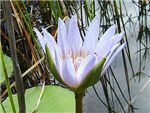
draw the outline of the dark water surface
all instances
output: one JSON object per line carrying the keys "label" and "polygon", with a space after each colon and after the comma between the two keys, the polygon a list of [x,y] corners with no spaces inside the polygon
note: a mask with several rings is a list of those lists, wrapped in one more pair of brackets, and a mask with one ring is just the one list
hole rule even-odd
{"label": "dark water surface", "polygon": [[[150,78],[146,76],[142,77],[139,83],[138,78],[130,80],[131,100],[132,105],[136,108],[138,108],[133,112],[136,113],[150,113]],[[128,35],[129,44],[131,52],[131,57],[135,73],[139,71],[139,57],[136,53],[139,49],[138,44],[135,37],[139,36],[138,35],[138,31],[137,30],[139,29],[138,25],[137,18],[133,19],[133,20],[135,23],[135,25],[131,27],[128,24],[127,26],[128,30],[129,30],[127,35]],[[102,104],[96,95],[92,87],[90,87],[89,89],[88,87],[88,92],[84,98],[84,103],[85,113],[106,113],[108,112],[106,107]],[[122,58],[121,53],[116,57],[116,58],[113,63],[112,66],[113,69],[116,77],[123,92],[126,98],[128,99],[128,93],[127,88],[125,75],[124,71]],[[136,16],[138,13],[138,8],[134,6],[131,2],[127,1],[125,1],[126,6],[129,12],[128,13],[129,15],[132,14],[132,16]],[[99,95],[105,103],[107,103],[106,102],[102,87],[100,82],[95,85]],[[123,106],[126,111],[128,110],[128,106],[125,101],[122,97],[116,85],[114,85],[115,90],[117,91],[117,95],[118,95],[121,101]],[[145,69],[146,70],[142,70],[145,74],[150,75],[150,56],[148,56],[146,60]],[[115,102],[115,108],[117,111],[117,113],[123,113],[123,112],[119,104],[116,104],[119,102]],[[130,79],[132,77],[131,72],[131,70],[128,65],[129,71],[129,75]],[[125,16],[124,21],[128,20],[127,19]],[[150,24],[148,24],[148,27],[150,27]],[[150,22],[150,17],[148,21]],[[137,21],[137,25],[136,23]]]}

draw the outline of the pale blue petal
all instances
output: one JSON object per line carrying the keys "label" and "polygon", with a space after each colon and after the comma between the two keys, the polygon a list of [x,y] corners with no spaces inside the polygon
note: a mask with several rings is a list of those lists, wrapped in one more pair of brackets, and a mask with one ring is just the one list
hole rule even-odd
{"label": "pale blue petal", "polygon": [[100,60],[105,57],[107,56],[110,51],[113,44],[112,40],[108,40],[107,43],[102,44],[99,48],[99,52],[97,53],[98,57],[99,61]]}
{"label": "pale blue petal", "polygon": [[67,33],[68,33],[69,27],[70,18],[68,17],[66,17],[64,22],[65,24]]}
{"label": "pale blue petal", "polygon": [[62,61],[63,61],[60,53],[56,48],[55,50],[55,61],[54,62],[58,71],[61,76],[61,77],[63,81],[62,70]]}
{"label": "pale blue petal", "polygon": [[69,47],[71,50],[72,51],[77,52],[81,49],[82,45],[82,41],[79,30],[76,17],[74,16],[73,15],[69,23],[69,26],[67,39]]}
{"label": "pale blue petal", "polygon": [[76,74],[73,62],[71,58],[67,59],[65,59],[63,63],[62,71],[64,80],[65,83],[70,86],[75,88],[76,87],[78,86],[78,78]]}
{"label": "pale blue petal", "polygon": [[46,41],[42,34],[36,29],[38,28],[34,28],[34,30],[37,36],[42,48],[44,51],[45,53],[45,47]]}
{"label": "pale blue petal", "polygon": [[118,43],[112,47],[111,50],[111,51],[107,57],[108,59],[111,55],[112,57],[112,53],[113,54],[116,49],[117,51],[117,49],[120,45],[120,43]]}
{"label": "pale blue petal", "polygon": [[97,60],[95,54],[90,54],[92,55],[88,55],[81,63],[77,71],[77,75],[79,78],[80,84],[82,81],[82,79],[83,81],[86,76],[90,71],[96,64]]}
{"label": "pale blue petal", "polygon": [[100,22],[100,18],[98,15],[96,16],[95,17],[90,24],[90,25],[87,30],[86,35],[84,39],[83,48],[82,47],[83,51],[84,51],[88,52],[88,53],[93,51],[97,43],[98,39],[99,31]]}
{"label": "pale blue petal", "polygon": [[122,32],[122,33],[114,35],[111,39],[107,41],[107,43],[100,44],[102,45],[98,48],[99,50],[98,54],[97,52],[98,56],[98,59],[102,59],[102,58],[107,56],[110,52],[111,48],[117,44],[123,37],[124,36],[124,32]]}
{"label": "pale blue petal", "polygon": [[44,29],[42,29],[43,34],[47,44],[50,50],[51,55],[54,60],[55,58],[55,49],[59,50],[59,49],[54,39],[50,33],[49,33]]}
{"label": "pale blue petal", "polygon": [[114,25],[110,27],[102,36],[98,42],[96,46],[95,52],[98,53],[101,51],[101,46],[104,47],[104,46],[109,44],[108,41],[111,40],[112,37],[114,36],[116,27],[115,25]]}
{"label": "pale blue petal", "polygon": [[113,42],[113,46],[114,45],[119,42],[120,42],[123,37],[125,33],[123,32],[117,35],[112,38]]}
{"label": "pale blue petal", "polygon": [[112,56],[119,47],[120,45],[120,43],[118,43],[112,47],[109,54],[108,55],[105,63],[106,65],[106,63]]}
{"label": "pale blue petal", "polygon": [[112,49],[114,50],[109,54],[112,54],[108,56],[104,65],[104,67],[102,73],[102,74],[105,73],[108,68],[118,53],[124,48],[126,44],[124,42],[122,45],[117,48],[117,51],[116,49]]}
{"label": "pale blue petal", "polygon": [[50,42],[54,44],[52,45],[56,45],[56,40],[55,42],[54,38],[46,29],[42,28],[42,31],[43,35],[47,41],[51,41]]}
{"label": "pale blue petal", "polygon": [[58,23],[58,29],[57,42],[58,45],[61,50],[62,54],[64,55],[68,48],[67,41],[66,43],[67,39],[66,41],[67,35],[67,33],[65,25],[63,21],[59,18]]}

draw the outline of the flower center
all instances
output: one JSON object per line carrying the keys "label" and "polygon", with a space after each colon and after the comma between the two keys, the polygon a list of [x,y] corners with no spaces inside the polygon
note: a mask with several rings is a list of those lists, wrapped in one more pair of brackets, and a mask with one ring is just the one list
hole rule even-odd
{"label": "flower center", "polygon": [[78,69],[80,65],[84,58],[80,57],[77,57],[74,62],[75,71],[77,72]]}
{"label": "flower center", "polygon": [[84,59],[87,55],[88,57],[88,53],[85,51],[80,50],[80,51],[77,52],[77,50],[75,53],[74,48],[72,51],[70,50],[66,52],[65,53],[65,54],[62,59],[64,60],[65,59],[72,58],[74,66],[76,72],[77,74],[77,71],[81,63]]}

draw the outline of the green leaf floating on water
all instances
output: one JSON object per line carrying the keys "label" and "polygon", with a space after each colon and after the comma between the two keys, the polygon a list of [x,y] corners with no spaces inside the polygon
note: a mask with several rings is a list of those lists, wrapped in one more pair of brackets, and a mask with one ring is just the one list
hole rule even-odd
{"label": "green leaf floating on water", "polygon": [[[36,113],[75,113],[75,98],[74,93],[70,91],[59,86],[45,86],[43,95],[40,102],[38,107]],[[37,87],[31,88],[26,90],[25,96],[26,104],[26,113],[31,113],[33,112],[37,102],[42,89],[43,88],[39,86]],[[8,99],[8,97],[3,103],[3,105],[6,111],[6,113],[12,113],[10,103]],[[13,97],[15,104],[16,109],[18,112],[17,96],[15,95],[13,95]]]}
{"label": "green leaf floating on water", "polygon": [[[10,77],[13,71],[13,68],[12,59],[4,54],[4,58],[5,64],[7,69],[8,77]],[[4,76],[2,75],[2,71],[0,71],[0,84],[3,80],[4,82]],[[0,61],[0,67],[2,65]]]}

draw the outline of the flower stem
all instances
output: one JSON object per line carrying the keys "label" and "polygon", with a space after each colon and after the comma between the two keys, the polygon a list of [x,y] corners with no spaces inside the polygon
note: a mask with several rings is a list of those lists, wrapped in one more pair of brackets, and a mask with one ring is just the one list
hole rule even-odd
{"label": "flower stem", "polygon": [[83,113],[82,107],[82,103],[83,93],[79,94],[77,94],[75,93],[76,106],[76,113]]}

